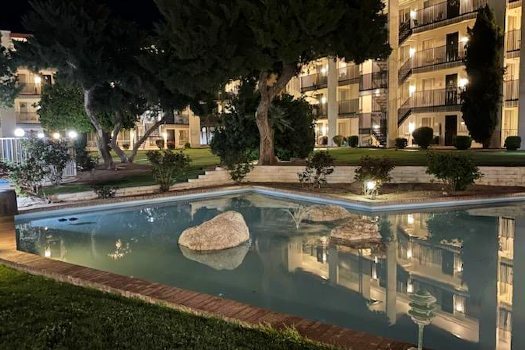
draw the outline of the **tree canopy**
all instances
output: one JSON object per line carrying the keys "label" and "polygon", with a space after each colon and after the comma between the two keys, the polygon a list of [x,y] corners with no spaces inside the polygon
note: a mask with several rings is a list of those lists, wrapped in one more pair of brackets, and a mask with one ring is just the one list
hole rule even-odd
{"label": "tree canopy", "polygon": [[493,13],[487,5],[479,10],[474,27],[468,29],[469,40],[466,46],[465,64],[469,82],[465,89],[461,94],[463,119],[473,139],[477,142],[482,143],[484,148],[489,147],[495,130],[498,124],[502,97],[502,89],[504,70],[502,63],[504,36],[500,27],[496,24]]}
{"label": "tree canopy", "polygon": [[22,87],[18,85],[18,82],[16,74],[17,66],[15,61],[13,58],[13,54],[12,50],[10,50],[0,45],[0,107],[12,107],[15,99]]}
{"label": "tree canopy", "polygon": [[[384,58],[390,52],[387,42],[387,19],[383,12],[384,6],[382,0],[268,0],[262,1],[232,0],[155,0],[165,20],[159,28],[159,33],[164,39],[166,50],[170,51],[172,59],[184,62],[184,66],[198,78],[186,87],[191,91],[216,89],[230,80],[253,74],[258,75],[258,89],[261,96],[255,117],[260,135],[260,164],[270,164],[275,161],[274,148],[274,129],[269,119],[269,112],[272,102],[285,88],[288,83],[299,71],[301,66],[323,57],[339,57],[360,63],[369,58]],[[167,75],[173,81],[185,71],[172,71],[170,65],[166,65]]]}

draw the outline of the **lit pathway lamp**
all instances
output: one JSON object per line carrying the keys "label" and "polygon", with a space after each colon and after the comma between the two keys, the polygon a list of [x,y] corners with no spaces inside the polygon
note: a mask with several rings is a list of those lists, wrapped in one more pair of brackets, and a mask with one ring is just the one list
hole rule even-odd
{"label": "lit pathway lamp", "polygon": [[[417,350],[422,350],[423,348],[423,335],[424,327],[430,324],[435,315],[434,312],[435,308],[436,298],[426,290],[419,290],[410,296],[411,301],[409,304],[410,308],[408,312],[413,322],[418,325],[418,345]],[[408,350],[415,350],[417,349],[413,347]]]}

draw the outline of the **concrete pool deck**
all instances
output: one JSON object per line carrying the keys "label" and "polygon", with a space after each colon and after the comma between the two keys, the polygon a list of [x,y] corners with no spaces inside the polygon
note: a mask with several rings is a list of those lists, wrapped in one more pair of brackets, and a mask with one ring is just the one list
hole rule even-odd
{"label": "concrete pool deck", "polygon": [[14,217],[1,217],[0,222],[0,264],[14,268],[28,273],[47,277],[57,281],[69,283],[102,291],[139,299],[151,303],[160,304],[177,310],[241,323],[247,326],[270,326],[277,329],[294,328],[302,335],[312,340],[332,345],[345,349],[361,350],[369,349],[392,350],[404,350],[410,348],[409,344],[366,333],[306,319],[253,306],[219,297],[125,276],[46,258],[33,254],[23,252],[16,250],[16,237]]}

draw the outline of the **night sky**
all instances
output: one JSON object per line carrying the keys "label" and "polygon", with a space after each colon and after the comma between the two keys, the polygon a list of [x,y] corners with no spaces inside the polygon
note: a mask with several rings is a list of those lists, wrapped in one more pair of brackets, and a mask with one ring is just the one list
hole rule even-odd
{"label": "night sky", "polygon": [[[107,3],[118,16],[135,21],[143,27],[147,28],[151,27],[152,23],[159,18],[159,14],[153,0],[99,0]],[[2,0],[8,3],[2,5],[0,12],[0,29],[24,33],[25,31],[21,23],[21,17],[32,8],[29,4],[30,0]],[[87,1],[97,1],[95,0],[84,0]]]}

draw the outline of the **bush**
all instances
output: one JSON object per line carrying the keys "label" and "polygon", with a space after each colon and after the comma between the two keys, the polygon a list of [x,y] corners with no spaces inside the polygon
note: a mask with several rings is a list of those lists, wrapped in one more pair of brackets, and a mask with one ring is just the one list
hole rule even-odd
{"label": "bush", "polygon": [[54,140],[34,138],[31,138],[23,141],[22,146],[29,156],[37,162],[44,172],[45,176],[51,182],[55,185],[59,185],[62,180],[64,170],[71,157],[68,150],[67,142],[63,140]]}
{"label": "bush", "polygon": [[408,140],[405,138],[396,138],[395,141],[395,145],[396,149],[405,149],[408,145]]}
{"label": "bush", "polygon": [[505,139],[504,146],[508,151],[513,151],[518,150],[521,146],[521,137],[519,136],[509,136]]}
{"label": "bush", "polygon": [[175,150],[176,146],[175,147],[175,142],[171,141],[168,141],[167,144],[167,148],[170,150]]}
{"label": "bush", "polygon": [[415,129],[412,135],[414,139],[414,141],[420,148],[424,149],[428,149],[428,148],[432,142],[434,137],[433,134],[433,129],[429,127],[422,127]]}
{"label": "bush", "polygon": [[344,141],[344,137],[341,135],[337,135],[333,137],[333,141],[335,145],[336,144],[339,148],[340,147],[343,145]]}
{"label": "bush", "polygon": [[437,135],[433,137],[432,142],[433,145],[439,145],[440,143],[440,136]]}
{"label": "bush", "polygon": [[319,136],[318,143],[319,145],[324,146],[328,145],[328,136],[321,136],[320,138]]}
{"label": "bush", "polygon": [[128,150],[130,149],[130,144],[128,143],[124,143],[122,146],[123,149]]}
{"label": "bush", "polygon": [[184,148],[187,149],[191,149],[191,143],[190,142],[186,142],[184,145]]}
{"label": "bush", "polygon": [[92,190],[96,193],[98,198],[103,199],[114,198],[119,187],[115,186],[106,185],[100,184],[94,184],[96,185],[92,185]]}
{"label": "bush", "polygon": [[163,192],[169,191],[170,186],[174,183],[177,177],[183,175],[187,170],[191,161],[190,157],[183,153],[182,151],[178,152],[174,152],[171,150],[166,150],[162,151],[148,151],[146,155],[152,167],[153,176],[155,180],[160,186],[160,190]]}
{"label": "bush", "polygon": [[163,139],[159,139],[155,141],[156,146],[160,149],[162,149],[160,150],[164,149],[164,141]]}
{"label": "bush", "polygon": [[321,188],[322,185],[327,183],[326,177],[334,172],[334,159],[328,152],[324,151],[320,151],[315,153],[308,159],[306,168],[302,173],[298,173],[299,182],[304,186],[305,184],[311,187]]}
{"label": "bush", "polygon": [[466,136],[458,135],[460,136],[455,136],[453,143],[456,149],[461,150],[467,150],[471,148],[472,143],[472,139],[470,136]]}
{"label": "bush", "polygon": [[94,170],[98,163],[98,158],[91,155],[89,153],[86,149],[87,143],[87,139],[85,135],[76,140],[74,144],[75,155],[75,159],[77,170],[82,171],[89,171]]}
{"label": "bush", "polygon": [[254,159],[250,156],[250,152],[245,152],[239,153],[227,158],[225,163],[230,175],[230,177],[233,181],[237,183],[241,183],[244,179],[254,167],[252,163]]}
{"label": "bush", "polygon": [[17,192],[36,194],[38,194],[40,188],[42,187],[46,174],[45,168],[41,166],[41,162],[33,157],[31,157],[19,164],[12,164],[8,165],[9,171],[9,178],[15,185]]}
{"label": "bush", "polygon": [[348,145],[353,148],[356,148],[358,146],[359,142],[359,137],[357,135],[353,135],[348,138]]}
{"label": "bush", "polygon": [[443,182],[450,191],[462,191],[466,190],[468,186],[474,184],[482,175],[472,159],[469,155],[463,153],[449,152],[442,152],[438,153],[428,153],[427,168],[426,173],[432,175]]}
{"label": "bush", "polygon": [[[368,156],[364,156],[359,161],[358,167],[355,172],[355,180],[362,182],[364,186],[363,189],[363,194],[367,194],[367,190],[379,193],[380,189],[383,184],[391,181],[390,173],[395,167],[392,161],[386,158],[376,158]],[[371,182],[372,180],[375,184],[374,188],[366,189],[367,182]]]}

